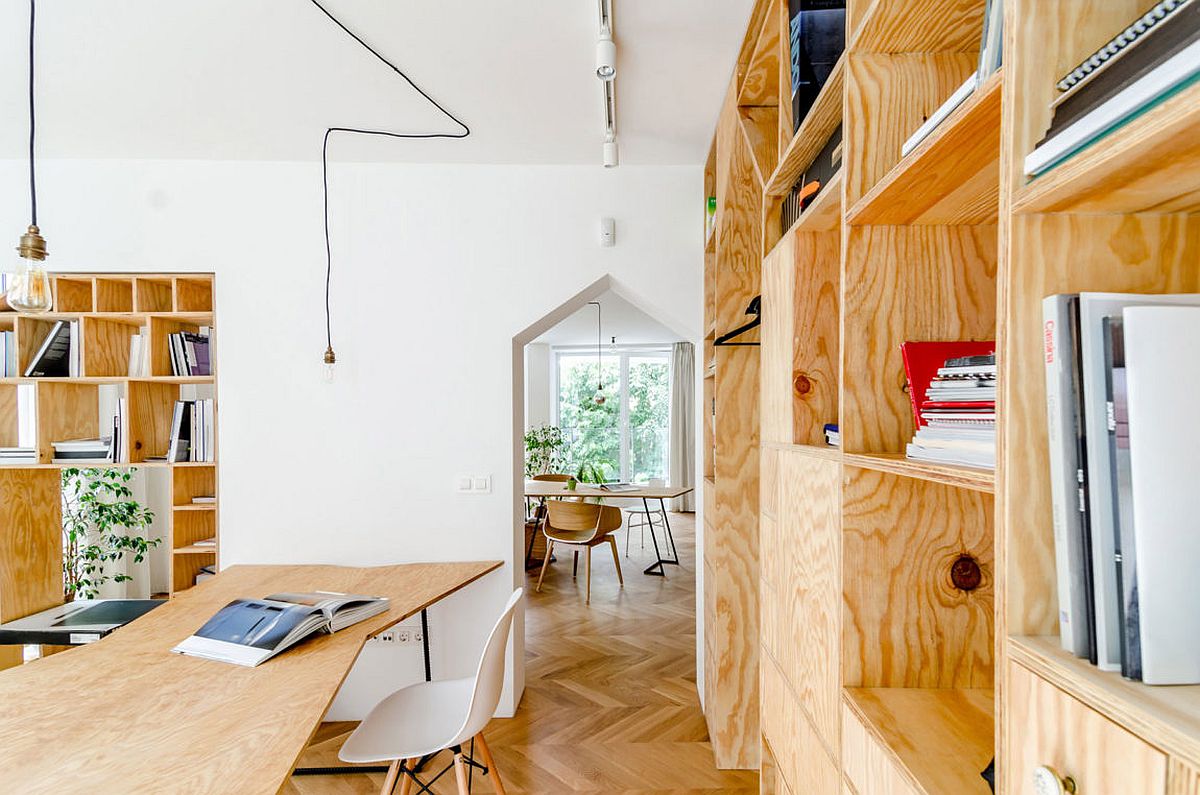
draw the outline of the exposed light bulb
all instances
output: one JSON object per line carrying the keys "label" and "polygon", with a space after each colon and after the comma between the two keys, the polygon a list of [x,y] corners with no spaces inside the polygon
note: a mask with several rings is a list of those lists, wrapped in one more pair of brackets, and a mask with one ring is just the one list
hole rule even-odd
{"label": "exposed light bulb", "polygon": [[334,381],[336,373],[336,356],[331,346],[328,346],[323,358],[323,381],[328,384]]}
{"label": "exposed light bulb", "polygon": [[594,403],[598,406],[604,405],[606,401],[606,397],[603,392],[602,386],[598,386],[597,392],[593,398]]}
{"label": "exposed light bulb", "polygon": [[45,241],[41,236],[36,225],[30,225],[25,235],[21,237],[20,244],[16,249],[19,255],[16,271],[12,278],[7,294],[8,303],[15,311],[27,313],[41,313],[50,311],[54,305],[49,276],[43,263],[48,254]]}

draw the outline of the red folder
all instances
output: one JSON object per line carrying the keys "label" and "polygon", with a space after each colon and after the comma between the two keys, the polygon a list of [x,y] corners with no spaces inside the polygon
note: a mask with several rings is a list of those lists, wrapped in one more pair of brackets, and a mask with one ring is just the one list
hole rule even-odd
{"label": "red folder", "polygon": [[947,360],[960,357],[985,355],[995,353],[995,341],[967,341],[913,342],[904,342],[900,347],[904,362],[914,420],[914,429],[925,426],[920,417],[920,408],[930,383],[937,374],[938,369],[944,366]]}

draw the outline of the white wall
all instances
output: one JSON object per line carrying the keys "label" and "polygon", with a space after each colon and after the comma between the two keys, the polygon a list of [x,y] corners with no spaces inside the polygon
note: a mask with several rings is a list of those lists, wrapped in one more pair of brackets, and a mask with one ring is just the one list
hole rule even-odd
{"label": "white wall", "polygon": [[542,343],[531,343],[525,347],[525,390],[524,394],[525,404],[525,429],[531,429],[551,424],[553,420],[552,401],[552,361],[553,353],[550,345]]}
{"label": "white wall", "polygon": [[[319,163],[77,160],[41,163],[39,216],[55,270],[216,271],[217,276],[222,564],[262,562],[369,565],[421,560],[502,558],[507,566],[431,612],[435,676],[463,675],[472,670],[485,633],[521,571],[514,568],[513,419],[513,336],[606,273],[672,328],[689,329],[692,342],[701,343],[700,169],[695,167],[632,168],[418,165],[335,165],[331,176],[334,243],[334,343],[340,362],[334,384],[321,383],[323,254]],[[385,692],[419,675],[419,653],[371,651],[334,717],[350,717],[367,699],[364,688]],[[25,163],[0,160],[0,212],[13,243],[26,223]],[[458,474],[492,475],[495,489],[489,496],[459,497],[453,488]],[[610,250],[598,247],[598,218],[616,217],[619,244]],[[396,653],[394,666],[377,656]],[[510,691],[501,710],[515,706]]]}

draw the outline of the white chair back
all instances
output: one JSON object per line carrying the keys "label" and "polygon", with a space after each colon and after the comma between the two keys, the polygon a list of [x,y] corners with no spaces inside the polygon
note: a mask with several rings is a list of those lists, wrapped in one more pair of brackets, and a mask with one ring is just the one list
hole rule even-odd
{"label": "white chair back", "polygon": [[505,665],[505,653],[516,606],[523,599],[523,588],[518,588],[513,593],[493,629],[485,646],[476,675],[473,695],[463,727],[458,733],[455,743],[460,743],[474,736],[484,729],[495,713],[503,688]]}

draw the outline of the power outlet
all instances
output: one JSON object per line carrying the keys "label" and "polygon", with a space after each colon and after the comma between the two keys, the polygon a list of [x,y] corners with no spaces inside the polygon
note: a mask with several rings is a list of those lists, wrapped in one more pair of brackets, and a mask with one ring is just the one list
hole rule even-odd
{"label": "power outlet", "polygon": [[420,629],[415,629],[403,627],[397,627],[385,631],[376,636],[374,639],[378,643],[391,646],[410,645],[420,645],[423,641],[423,634]]}

